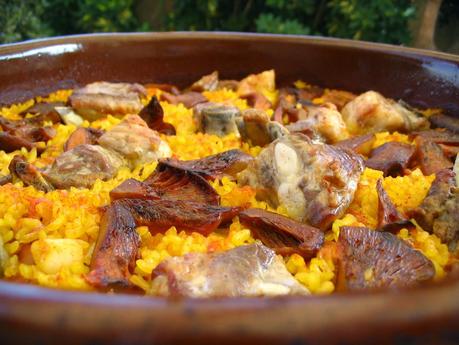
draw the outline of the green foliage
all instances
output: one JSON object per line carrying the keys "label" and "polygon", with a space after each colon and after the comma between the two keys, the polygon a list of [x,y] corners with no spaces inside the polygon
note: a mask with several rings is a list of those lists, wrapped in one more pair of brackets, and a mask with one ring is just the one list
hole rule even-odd
{"label": "green foliage", "polygon": [[409,43],[410,37],[407,27],[408,20],[412,18],[415,14],[415,8],[410,0],[375,0],[371,1],[361,0],[330,0],[328,6],[330,11],[327,17],[327,33],[331,36],[343,37],[369,41],[375,41],[391,43]]}
{"label": "green foliage", "polygon": [[29,0],[18,1],[0,0],[0,6],[2,13],[0,16],[0,43],[9,43],[31,38],[35,38],[50,35],[53,33],[50,27],[44,22],[40,18],[43,13],[43,8],[39,1]]}
{"label": "green foliage", "polygon": [[309,34],[340,37],[400,44],[410,42],[408,23],[415,15],[414,0],[232,0],[54,0],[0,0],[3,13],[0,17],[0,43],[53,35],[97,32],[144,31],[149,29],[148,25],[140,21],[135,12],[136,5],[141,1],[153,1],[155,8],[162,10],[162,22],[154,25],[156,30],[198,30],[245,31],[290,34]]}

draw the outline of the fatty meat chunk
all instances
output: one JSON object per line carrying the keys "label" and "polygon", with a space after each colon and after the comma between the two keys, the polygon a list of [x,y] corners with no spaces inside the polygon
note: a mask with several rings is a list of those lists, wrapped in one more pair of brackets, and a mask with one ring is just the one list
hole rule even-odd
{"label": "fatty meat chunk", "polygon": [[376,133],[382,131],[392,131],[409,132],[415,130],[428,128],[428,121],[424,118],[419,116],[393,100],[387,99],[377,92],[373,91],[369,91],[360,95],[345,105],[341,113],[350,133],[356,135],[370,133]]}
{"label": "fatty meat chunk", "polygon": [[132,168],[138,165],[155,161],[161,158],[171,157],[171,150],[167,143],[161,139],[157,132],[149,128],[145,122],[137,115],[128,115],[123,121],[107,132],[98,139],[98,143],[105,148],[116,152],[126,159]]}
{"label": "fatty meat chunk", "polygon": [[287,270],[281,257],[277,256],[274,251],[260,244],[255,243],[238,247],[224,252],[208,254],[193,253],[184,256],[168,258],[157,267],[154,272],[158,275],[152,285],[160,290],[160,295],[171,296],[181,296],[198,298],[221,297],[240,297],[263,296],[294,295],[306,295],[310,292],[298,282]]}

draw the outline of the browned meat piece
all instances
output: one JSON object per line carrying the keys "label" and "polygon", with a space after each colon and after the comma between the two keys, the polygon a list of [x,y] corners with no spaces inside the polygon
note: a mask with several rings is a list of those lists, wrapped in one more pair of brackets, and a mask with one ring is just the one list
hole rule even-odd
{"label": "browned meat piece", "polygon": [[[240,150],[236,149],[226,151],[195,160],[183,161],[172,159],[162,160],[161,163],[198,174],[206,179],[211,180],[227,175],[235,177],[237,173],[245,169],[248,165],[254,159],[251,155],[247,154]],[[145,182],[147,183],[151,183],[149,176]]]}
{"label": "browned meat piece", "polygon": [[92,145],[96,144],[99,137],[103,135],[104,131],[99,129],[91,128],[80,127],[75,130],[69,137],[64,145],[64,151],[68,151],[80,145],[87,144]]}
{"label": "browned meat piece", "polygon": [[73,186],[76,187],[90,188],[97,179],[106,180],[112,178],[117,172],[119,168],[125,164],[122,158],[115,153],[105,149],[98,145],[93,145],[83,144],[65,152],[56,158],[52,165],[43,174],[49,182],[57,188],[62,189],[66,189]]}
{"label": "browned meat piece", "polygon": [[16,131],[16,134],[26,139],[28,139],[34,142],[46,142],[52,139],[56,134],[56,130],[52,127],[47,126],[45,127],[31,127],[29,128],[25,127]]}
{"label": "browned meat piece", "polygon": [[235,91],[237,90],[239,83],[239,81],[235,80],[219,80],[217,88],[220,89],[225,89]]}
{"label": "browned meat piece", "polygon": [[317,97],[318,97],[323,93],[323,89],[318,87],[312,86],[307,88],[301,89],[294,88],[292,87],[282,88],[279,90],[278,101],[274,114],[273,119],[279,123],[283,123],[282,119],[284,115],[287,115],[290,123],[296,122],[300,118],[304,117],[300,115],[305,113],[304,109],[296,107],[298,103],[304,105],[308,106],[312,105],[312,100]]}
{"label": "browned meat piece", "polygon": [[61,123],[61,118],[59,114],[55,108],[58,107],[62,107],[66,105],[62,102],[52,102],[48,103],[36,103],[32,106],[20,113],[22,115],[31,114],[36,116],[31,118],[23,119],[30,123],[42,125],[44,121],[50,121],[53,123]]}
{"label": "browned meat piece", "polygon": [[150,83],[145,85],[146,88],[156,88],[163,91],[167,92],[173,95],[178,95],[180,94],[180,90],[175,86],[170,84],[162,84]]}
{"label": "browned meat piece", "polygon": [[139,115],[147,124],[149,128],[157,131],[164,134],[169,135],[175,135],[176,133],[174,126],[172,124],[164,122],[164,112],[156,96],[153,96],[148,105],[143,108],[139,114]]}
{"label": "browned meat piece", "polygon": [[101,220],[100,228],[98,237],[92,258],[91,265],[91,271],[86,277],[87,281],[92,285],[99,288],[103,288],[111,286],[118,286],[125,287],[130,285],[129,278],[130,274],[129,269],[135,267],[135,261],[140,243],[140,238],[136,231],[136,225],[134,219],[128,210],[116,202],[106,208]]}
{"label": "browned meat piece", "polygon": [[48,192],[54,190],[53,186],[45,179],[40,171],[34,166],[26,161],[26,159],[22,156],[17,155],[11,160],[9,167],[11,174],[17,176],[27,186],[32,186],[41,191]]}
{"label": "browned meat piece", "polygon": [[142,86],[138,84],[102,82],[94,82],[74,91],[69,100],[71,106],[79,114],[89,119],[93,120],[108,114],[114,115],[137,114],[142,108],[141,98],[147,95],[146,89]]}
{"label": "browned meat piece", "polygon": [[374,149],[371,153],[369,159],[367,159],[365,163],[366,167],[376,170],[384,171],[384,176],[396,176],[403,173],[403,170],[407,168],[411,161],[416,150],[414,146],[408,144],[397,142],[388,142]]}
{"label": "browned meat piece", "polygon": [[264,146],[290,132],[287,129],[279,123],[275,121],[270,121],[269,116],[264,111],[257,109],[247,109],[242,112],[243,123],[239,127],[239,131],[243,140],[247,141],[250,140],[253,145]]}
{"label": "browned meat piece", "polygon": [[341,140],[347,139],[349,136],[346,126],[341,115],[337,110],[336,106],[330,103],[327,103],[320,106],[307,106],[303,108],[305,111],[299,114],[298,122],[292,124],[293,128],[300,124],[308,126],[328,143],[335,143]]}
{"label": "browned meat piece", "polygon": [[[29,150],[34,146],[33,143],[41,141],[45,142],[49,140],[54,137],[56,133],[54,128],[48,126],[42,127],[43,122],[39,123],[40,122],[35,123],[29,119],[24,119],[16,121],[5,119],[7,118],[0,117],[0,125],[4,131],[13,137],[17,137],[10,140],[18,142],[15,144],[11,144],[15,146],[18,145],[20,139],[24,140],[24,146]],[[29,144],[26,143],[28,140]],[[5,145],[6,147],[9,145]]]}
{"label": "browned meat piece", "polygon": [[440,114],[438,115],[434,115],[430,117],[429,116],[429,120],[434,127],[441,128],[445,128],[450,131],[454,133],[459,134],[459,119],[455,117],[443,115],[444,114]]}
{"label": "browned meat piece", "polygon": [[203,77],[191,85],[190,90],[193,91],[199,92],[208,91],[214,91],[217,89],[219,82],[219,76],[218,71],[215,71],[211,73],[211,74],[203,76]]}
{"label": "browned meat piece", "polygon": [[397,210],[395,206],[390,199],[383,187],[382,183],[382,179],[379,179],[376,185],[378,197],[379,204],[378,205],[378,230],[385,231],[395,232],[411,224],[409,220]]}
{"label": "browned meat piece", "polygon": [[454,146],[459,146],[459,134],[451,132],[451,131],[443,129],[437,129],[433,130],[429,130],[411,133],[411,137],[420,137],[424,140],[428,140],[438,144],[442,144]]}
{"label": "browned meat piece", "polygon": [[288,131],[292,134],[296,133],[300,133],[308,137],[313,140],[320,142],[325,142],[325,139],[319,135],[319,134],[311,125],[308,121],[296,121],[296,122],[289,124],[285,126]]}
{"label": "browned meat piece", "polygon": [[166,198],[172,200],[185,200],[212,205],[219,205],[219,195],[205,179],[197,174],[186,170],[169,165],[161,161],[158,165],[154,173],[149,177],[147,182],[141,182],[131,178],[127,180],[110,192],[110,196],[112,200],[124,198],[155,199]]}
{"label": "browned meat piece", "polygon": [[438,236],[443,242],[448,244],[451,251],[456,250],[459,239],[459,190],[455,183],[455,173],[448,169],[437,171],[436,176],[426,197],[420,206],[410,212],[410,216],[414,218],[423,229]]}
{"label": "browned meat piece", "polygon": [[6,175],[0,175],[0,186],[3,186],[4,185],[12,182],[12,175],[10,174]]}
{"label": "browned meat piece", "polygon": [[442,149],[444,154],[447,158],[451,160],[455,160],[455,159],[459,153],[459,146],[455,146],[440,144],[438,144],[441,148]]}
{"label": "browned meat piece", "polygon": [[322,231],[316,228],[295,221],[289,218],[276,213],[271,212],[260,209],[249,209],[241,212],[239,215],[240,222],[251,230],[253,236],[261,241],[265,245],[274,250],[277,254],[284,255],[291,255],[296,253],[306,258],[313,257],[322,246],[324,241],[324,235]]}
{"label": "browned meat piece", "polygon": [[348,149],[360,154],[367,156],[369,155],[373,144],[375,140],[375,134],[367,134],[336,142],[335,145],[342,148]]}
{"label": "browned meat piece", "polygon": [[394,131],[409,132],[416,130],[428,128],[428,123],[427,119],[407,109],[402,105],[384,97],[380,94],[374,91],[369,91],[360,95],[345,105],[341,112],[344,120],[350,133],[355,135],[371,133],[376,133],[382,131]]}
{"label": "browned meat piece", "polygon": [[339,90],[328,89],[319,97],[325,102],[331,103],[333,104],[337,107],[339,111],[348,103],[356,98],[357,96],[351,92]]}
{"label": "browned meat piece", "polygon": [[359,290],[373,288],[398,288],[416,285],[432,279],[435,274],[435,268],[431,261],[420,252],[393,234],[386,232],[381,232],[362,227],[341,227],[338,241],[339,257],[338,290]]}
{"label": "browned meat piece", "polygon": [[237,124],[241,115],[238,108],[230,105],[208,102],[202,103],[195,105],[193,113],[194,119],[198,126],[198,130],[204,133],[216,135],[222,137],[232,133],[239,137],[240,135]]}
{"label": "browned meat piece", "polygon": [[162,101],[166,101],[172,104],[177,104],[181,103],[187,108],[191,108],[200,103],[207,102],[207,98],[205,97],[200,93],[191,91],[192,92],[186,92],[178,95],[174,95],[164,92],[161,94],[160,98]]}
{"label": "browned meat piece", "polygon": [[169,145],[163,140],[162,140],[157,132],[149,128],[147,124],[137,115],[129,115],[120,123],[104,134],[98,139],[98,143],[105,148],[117,153],[127,160],[131,168],[133,168],[140,164],[149,163],[159,159],[171,156],[171,151]]}
{"label": "browned meat piece", "polygon": [[224,207],[193,202],[188,200],[176,200],[162,199],[156,200],[152,199],[148,200],[142,199],[119,199],[114,202],[122,205],[131,212],[138,226],[148,226],[152,233],[162,232],[174,226],[181,230],[194,231],[207,235],[217,229],[221,224],[229,221],[239,213],[243,209],[239,207]]}
{"label": "browned meat piece", "polygon": [[28,140],[21,137],[10,134],[6,132],[0,132],[0,150],[2,150],[8,153],[18,150],[19,150],[23,147],[27,149],[29,151],[35,147],[34,143]]}
{"label": "browned meat piece", "polygon": [[157,276],[153,282],[163,296],[182,296],[198,298],[223,297],[273,296],[280,295],[306,295],[310,292],[304,287],[288,272],[282,259],[275,254],[271,249],[259,244],[251,244],[242,246],[220,253],[205,254],[193,253],[180,257],[169,258],[162,262],[154,271]]}
{"label": "browned meat piece", "polygon": [[247,103],[250,107],[262,110],[266,110],[270,109],[272,105],[270,101],[260,92],[250,92],[239,97],[247,100]]}
{"label": "browned meat piece", "polygon": [[432,141],[425,139],[419,135],[415,140],[416,146],[415,159],[424,175],[430,175],[438,172],[443,169],[447,169],[452,167],[453,163],[446,157],[442,149],[439,145]]}
{"label": "browned meat piece", "polygon": [[298,221],[308,223],[324,230],[328,228],[334,219],[343,215],[353,199],[357,184],[364,167],[362,158],[353,152],[330,145],[314,142],[307,137],[300,134],[292,134],[280,138],[261,151],[254,161],[249,164],[248,168],[238,175],[238,181],[242,184],[248,184],[256,189],[259,197],[266,200],[275,206],[281,204],[285,206],[290,217]]}

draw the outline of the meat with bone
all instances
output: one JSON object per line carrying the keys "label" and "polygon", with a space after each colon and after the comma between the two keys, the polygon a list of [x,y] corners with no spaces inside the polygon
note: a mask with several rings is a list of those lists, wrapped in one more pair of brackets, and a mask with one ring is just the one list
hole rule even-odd
{"label": "meat with bone", "polygon": [[324,243],[324,234],[321,230],[293,220],[289,218],[276,213],[271,212],[260,209],[249,209],[239,213],[239,219],[241,224],[249,228],[253,236],[261,241],[265,245],[274,250],[277,254],[284,255],[291,255],[296,253],[306,258],[314,256]]}
{"label": "meat with bone", "polygon": [[239,137],[240,136],[237,124],[241,116],[239,109],[233,106],[220,103],[207,102],[198,104],[194,107],[193,117],[198,126],[198,130],[204,133],[216,135],[220,137],[233,133]]}
{"label": "meat with bone", "polygon": [[397,142],[388,142],[374,149],[371,153],[369,159],[367,159],[365,163],[366,167],[376,170],[379,170],[383,172],[385,176],[395,176],[403,174],[404,169],[406,169],[412,160],[416,150],[415,147],[409,144]]}
{"label": "meat with bone", "polygon": [[459,189],[456,184],[455,179],[455,173],[449,169],[445,169],[437,172],[436,177],[431,186],[428,194],[420,206],[410,212],[410,216],[414,218],[424,230],[434,234],[440,238],[442,242],[447,243],[451,251],[458,249],[459,233]]}
{"label": "meat with bone", "polygon": [[334,220],[343,215],[353,199],[359,179],[364,167],[362,158],[355,153],[334,146],[313,142],[305,136],[300,134],[286,135],[275,141],[263,150],[254,161],[249,164],[248,168],[238,175],[238,179],[241,184],[248,184],[256,189],[260,197],[265,199],[275,206],[281,204],[285,206],[290,217],[301,222],[305,222],[322,229],[327,229]]}
{"label": "meat with bone", "polygon": [[390,233],[377,231],[362,227],[341,227],[338,242],[339,263],[338,278],[338,290],[356,290],[382,288],[397,288],[417,285],[423,282],[431,280],[435,274],[435,269],[433,263],[419,251],[413,248],[407,243]]}
{"label": "meat with bone", "polygon": [[153,271],[157,275],[152,284],[158,287],[161,295],[170,296],[179,296],[199,298],[214,297],[239,297],[262,296],[295,295],[308,295],[309,291],[304,287],[288,272],[282,259],[276,255],[274,251],[260,244],[243,245],[221,253],[203,254],[193,253],[180,257],[167,258]]}
{"label": "meat with bone", "polygon": [[337,110],[336,106],[330,103],[319,106],[309,106],[305,107],[305,111],[299,118],[297,122],[291,124],[286,128],[291,132],[295,132],[297,127],[309,127],[313,131],[319,134],[327,143],[331,143],[333,144],[339,141],[347,139],[349,136],[346,126],[341,115]]}
{"label": "meat with bone", "polygon": [[122,204],[114,203],[107,207],[102,217],[98,237],[92,258],[91,265],[91,271],[86,277],[87,281],[93,286],[101,288],[115,285],[125,287],[130,285],[129,278],[130,274],[129,269],[135,267],[135,261],[140,243],[140,238],[136,231],[136,225],[134,219],[129,211]]}
{"label": "meat with bone", "polygon": [[139,164],[147,163],[155,161],[159,159],[171,156],[171,150],[167,143],[161,139],[157,132],[149,128],[147,124],[137,115],[129,115],[120,123],[107,132],[98,139],[98,143],[105,148],[117,153],[126,159],[131,168],[135,167]]}
{"label": "meat with bone", "polygon": [[341,112],[344,120],[350,133],[356,135],[361,134],[374,133],[382,131],[391,131],[407,132],[415,130],[428,128],[428,122],[426,118],[417,115],[404,107],[400,104],[385,98],[380,94],[374,91],[369,91],[360,95],[345,105]]}
{"label": "meat with bone", "polygon": [[142,108],[141,99],[147,95],[146,89],[139,84],[100,82],[94,82],[74,91],[69,99],[70,104],[77,113],[88,119],[93,120],[108,114],[115,115],[137,114]]}
{"label": "meat with bone", "polygon": [[145,121],[149,128],[163,134],[170,135],[175,135],[176,133],[174,126],[172,124],[164,122],[164,113],[163,109],[158,100],[156,96],[153,96],[147,106],[146,106],[140,111],[139,116]]}
{"label": "meat with bone", "polygon": [[96,145],[83,144],[65,152],[56,158],[52,165],[46,169],[43,173],[47,181],[51,183],[54,187],[61,189],[67,189],[71,187],[75,187],[90,188],[97,179],[106,180],[115,176],[119,168],[127,163],[116,153],[106,149],[102,146]]}
{"label": "meat with bone", "polygon": [[275,121],[270,121],[269,116],[264,111],[257,109],[247,109],[242,112],[242,122],[239,123],[239,130],[242,139],[246,141],[250,140],[253,145],[264,146],[290,132],[281,124]]}

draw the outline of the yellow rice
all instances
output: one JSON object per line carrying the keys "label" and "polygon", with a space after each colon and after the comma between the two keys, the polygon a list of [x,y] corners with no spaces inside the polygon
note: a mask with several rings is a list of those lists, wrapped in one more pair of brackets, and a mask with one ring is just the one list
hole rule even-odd
{"label": "yellow rice", "polygon": [[[0,242],[7,254],[4,273],[6,279],[31,283],[57,288],[91,290],[84,277],[89,271],[89,265],[99,229],[100,217],[98,207],[109,203],[109,191],[127,178],[144,179],[155,170],[156,162],[132,169],[122,168],[114,178],[108,181],[97,181],[91,189],[81,189],[59,190],[46,193],[25,186],[19,181],[0,187]],[[136,228],[141,238],[140,256],[130,279],[132,283],[149,293],[154,293],[151,284],[151,273],[158,264],[167,257],[194,252],[204,253],[227,250],[245,244],[254,242],[249,229],[244,228],[236,217],[228,229],[220,230],[206,237],[198,233],[188,233],[172,227],[163,234],[152,235],[145,226]],[[340,226],[349,225],[375,227],[377,220],[377,205],[376,182],[383,173],[367,168],[362,175],[354,200],[347,214],[334,222],[331,230],[326,235],[326,245],[311,261],[305,261],[299,254],[284,258],[289,271],[313,293],[330,293],[334,291],[335,265],[333,261],[333,245],[337,239]],[[177,136],[163,136],[170,146],[175,156],[181,159],[195,159],[234,148],[239,148],[255,156],[260,152],[261,147],[252,147],[232,135],[222,138],[197,132],[192,119],[192,111],[181,105],[172,105],[162,101],[166,121],[173,124],[177,131]],[[395,178],[385,177],[383,184],[389,196],[399,210],[403,212],[420,204],[435,176],[425,176],[417,169],[409,175]],[[447,247],[436,237],[418,227],[411,231],[404,229],[400,231],[399,236],[412,244],[434,262],[438,277],[442,277],[450,256]],[[36,150],[22,150],[8,154],[0,151],[0,172],[7,175],[9,162],[16,153],[24,154],[27,160],[41,168],[49,164],[62,152],[63,144],[76,127],[62,124],[55,126],[58,135],[47,143],[45,152],[38,159]],[[256,199],[254,190],[247,186],[242,187],[226,177],[211,183],[219,194],[223,205],[249,205],[287,214],[282,206],[274,210],[265,203]],[[248,108],[246,101],[239,98],[236,92],[227,90],[204,93],[210,101],[231,103],[242,109]],[[1,109],[2,115],[12,119],[19,119],[18,114],[32,105],[34,101],[29,101]],[[389,141],[409,142],[408,136],[398,133],[381,133],[376,136],[374,147]],[[90,126],[107,130],[120,122],[119,118],[109,116],[91,123],[85,121],[84,126]],[[36,100],[40,101],[65,101],[72,91],[62,90]],[[269,99],[274,100],[277,96],[276,90],[261,90]],[[159,95],[161,91],[156,89],[148,89],[149,95]],[[297,82],[299,87],[307,87],[305,83]]]}

